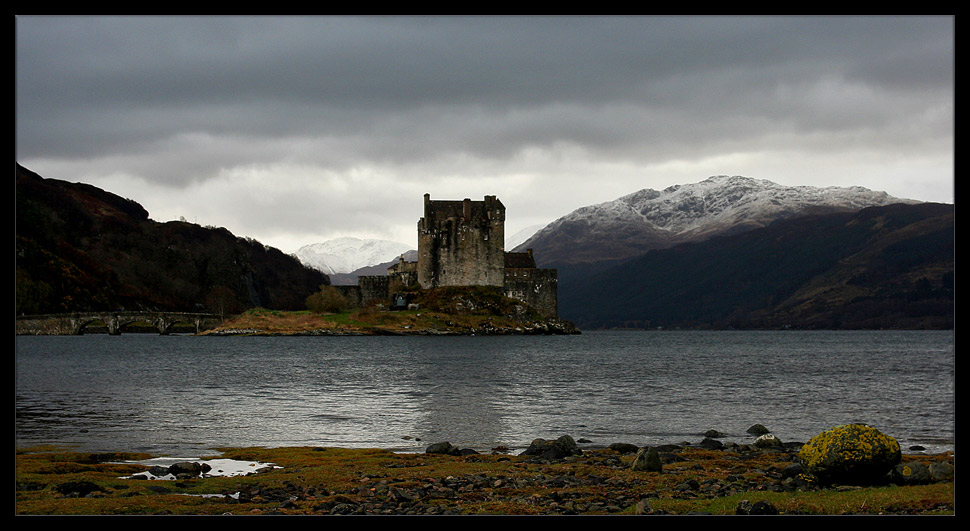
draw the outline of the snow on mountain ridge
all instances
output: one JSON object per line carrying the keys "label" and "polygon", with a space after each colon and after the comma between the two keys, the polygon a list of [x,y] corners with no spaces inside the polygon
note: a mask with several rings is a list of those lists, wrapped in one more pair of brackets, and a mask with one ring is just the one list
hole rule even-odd
{"label": "snow on mountain ridge", "polygon": [[378,265],[391,261],[412,248],[402,243],[385,240],[361,239],[347,236],[319,243],[305,245],[296,251],[295,256],[305,265],[329,275],[335,274],[350,273],[364,267]]}
{"label": "snow on mountain ridge", "polygon": [[883,192],[875,192],[862,187],[838,187],[784,186],[770,181],[738,176],[715,176],[695,184],[670,186],[661,192],[651,189],[643,189],[615,200],[581,208],[562,218],[563,221],[612,222],[645,223],[675,234],[696,231],[706,226],[750,219],[763,219],[772,218],[787,211],[795,212],[813,206],[838,207],[853,209],[909,201],[894,198]]}
{"label": "snow on mountain ridge", "polygon": [[778,220],[811,213],[859,210],[866,207],[902,203],[920,203],[916,201],[896,198],[884,192],[875,192],[859,186],[841,187],[784,186],[771,181],[740,176],[714,176],[697,183],[670,186],[661,191],[645,189],[605,202],[580,208],[552,222],[518,248],[532,247],[544,263],[591,262],[609,257],[618,259],[687,241],[698,241],[717,234],[728,234],[763,226]]}

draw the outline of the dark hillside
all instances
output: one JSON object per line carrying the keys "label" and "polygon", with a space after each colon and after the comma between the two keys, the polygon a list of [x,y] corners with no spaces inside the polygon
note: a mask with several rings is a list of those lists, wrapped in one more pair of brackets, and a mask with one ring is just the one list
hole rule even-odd
{"label": "dark hillside", "polygon": [[953,328],[954,235],[954,205],[928,204],[870,207],[855,213],[826,214],[776,222],[762,229],[649,252],[609,270],[576,281],[560,292],[560,315],[583,328],[643,328],[666,327],[701,328]]}
{"label": "dark hillside", "polygon": [[254,240],[237,237],[224,228],[208,228],[184,222],[160,223],[150,220],[148,212],[137,203],[88,185],[44,178],[18,165],[16,195],[16,314],[31,314],[124,309],[131,310],[209,311],[230,313],[257,306],[272,309],[303,309],[305,298],[330,280],[323,274],[304,267],[298,260]]}

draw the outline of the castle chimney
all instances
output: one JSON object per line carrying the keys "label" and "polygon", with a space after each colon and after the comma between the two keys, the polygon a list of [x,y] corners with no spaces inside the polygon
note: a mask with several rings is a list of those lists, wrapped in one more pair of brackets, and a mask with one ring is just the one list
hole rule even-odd
{"label": "castle chimney", "polygon": [[471,202],[470,198],[465,198],[463,201],[463,218],[467,221],[471,219]]}

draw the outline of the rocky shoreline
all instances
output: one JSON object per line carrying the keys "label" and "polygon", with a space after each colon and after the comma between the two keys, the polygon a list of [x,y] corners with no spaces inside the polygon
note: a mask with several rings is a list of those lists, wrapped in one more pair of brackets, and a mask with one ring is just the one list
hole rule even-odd
{"label": "rocky shoreline", "polygon": [[[772,435],[764,435],[751,444],[722,443],[709,433],[695,449],[718,451],[724,456],[707,456],[708,461],[722,458],[738,462],[725,477],[703,477],[704,466],[699,463],[687,469],[698,472],[694,478],[674,468],[679,464],[702,460],[687,443],[642,447],[626,443],[615,443],[606,448],[581,450],[569,435],[550,441],[537,438],[518,458],[522,464],[542,466],[542,472],[525,477],[509,477],[505,475],[469,474],[436,479],[406,488],[392,486],[393,481],[386,478],[372,478],[356,490],[363,500],[345,496],[315,506],[314,510],[324,514],[462,514],[440,500],[459,500],[462,493],[489,492],[493,496],[503,488],[521,492],[509,497],[505,502],[533,507],[537,514],[556,515],[609,514],[663,515],[672,513],[653,506],[650,500],[671,499],[710,499],[749,494],[754,498],[760,493],[786,493],[859,488],[855,486],[814,484],[806,476],[797,456],[802,443],[783,443]],[[953,481],[953,457],[911,455],[875,485],[913,485]],[[640,487],[649,482],[635,477],[622,479],[609,473],[578,475],[567,465],[599,467],[603,471],[629,470],[683,476],[658,489],[644,493]],[[744,498],[737,503],[734,515],[798,514],[794,512],[783,513],[772,501]],[[450,455],[472,461],[482,454],[443,443],[430,444],[425,454]],[[302,493],[282,490],[268,492],[260,491],[240,494],[243,501],[249,496],[267,496],[288,497],[281,504],[293,503]],[[767,457],[776,464],[763,467],[759,464]],[[588,496],[589,489],[600,492],[599,496]],[[908,510],[899,510],[896,514],[914,514]],[[935,506],[935,510],[948,510],[946,506]]]}
{"label": "rocky shoreline", "polygon": [[[891,494],[883,508],[874,490],[857,508],[838,505],[836,514],[953,514],[954,459],[951,452],[937,455],[921,454],[916,446],[885,474],[865,481],[828,484],[814,481],[798,458],[805,443],[782,441],[766,432],[749,444],[721,441],[722,435],[711,429],[699,444],[682,443],[643,447],[627,443],[614,443],[604,447],[583,448],[567,434],[554,440],[534,439],[527,449],[516,455],[501,447],[486,454],[441,442],[428,445],[424,453],[402,454],[377,450],[344,450],[329,448],[304,448],[295,462],[259,469],[250,478],[208,496],[218,498],[228,514],[404,515],[513,514],[549,515],[612,514],[639,515],[704,514],[768,515],[833,514],[833,510],[817,505],[843,493],[851,501],[856,490],[894,486],[925,488],[937,483],[944,486],[943,494],[934,496],[916,490],[908,500],[905,494]],[[172,474],[175,481],[137,481],[149,476],[132,474],[133,485],[143,485],[154,494],[173,494],[192,485],[206,474],[204,463],[177,463],[170,469],[150,471],[155,475]],[[64,496],[105,496],[96,484],[57,486],[55,491],[79,490]],[[238,450],[244,459],[281,458],[288,449]],[[326,481],[313,481],[310,462],[329,462]],[[381,457],[380,465],[366,464],[372,454]],[[344,481],[332,481],[343,469]],[[755,424],[749,432],[753,434],[764,427]],[[716,513],[702,508],[721,505]]]}

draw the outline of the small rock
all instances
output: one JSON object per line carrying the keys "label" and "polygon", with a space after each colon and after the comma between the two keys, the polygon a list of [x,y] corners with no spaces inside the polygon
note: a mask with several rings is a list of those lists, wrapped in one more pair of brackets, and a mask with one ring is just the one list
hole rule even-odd
{"label": "small rock", "polygon": [[211,469],[210,465],[197,462],[177,462],[168,467],[168,472],[176,476],[176,477],[183,476],[196,477]]}
{"label": "small rock", "polygon": [[919,462],[911,462],[904,464],[899,464],[895,466],[892,472],[892,477],[894,482],[901,485],[913,485],[930,483],[932,479],[930,468],[923,463]]}
{"label": "small rock", "polygon": [[699,444],[702,448],[715,450],[723,448],[723,443],[715,439],[709,437],[705,437]]}
{"label": "small rock", "polygon": [[929,469],[932,479],[940,482],[953,480],[954,474],[954,468],[953,464],[947,461],[938,461],[932,463],[929,467]]}
{"label": "small rock", "polygon": [[754,424],[746,430],[747,433],[758,436],[767,434],[771,432],[766,427],[760,424]]}
{"label": "small rock", "polygon": [[778,515],[779,513],[778,509],[769,501],[758,501],[753,504],[750,514],[755,515]]}
{"label": "small rock", "polygon": [[451,443],[446,441],[432,444],[426,448],[426,454],[441,454],[457,456],[461,454],[461,450],[457,447],[453,446]]}
{"label": "small rock", "polygon": [[622,454],[637,453],[641,448],[633,444],[627,443],[614,443],[609,446],[610,449]]}
{"label": "small rock", "polygon": [[779,514],[778,510],[771,502],[765,501],[759,501],[752,504],[749,500],[742,500],[738,505],[736,509],[736,514],[741,515],[775,515]]}
{"label": "small rock", "polygon": [[160,477],[168,475],[169,471],[168,467],[158,466],[153,466],[147,471],[153,476]]}
{"label": "small rock", "polygon": [[96,491],[104,491],[97,484],[87,481],[79,481],[75,482],[69,482],[61,484],[55,487],[56,491],[65,496],[74,497],[85,497]]}
{"label": "small rock", "polygon": [[568,435],[564,435],[553,441],[548,441],[540,438],[533,440],[529,447],[519,455],[530,456],[537,456],[543,459],[560,459],[574,455],[579,455],[583,452],[577,446],[574,440]]}
{"label": "small rock", "polygon": [[700,489],[700,484],[695,480],[691,478],[684,481],[676,485],[673,489],[680,491],[694,491]]}
{"label": "small rock", "polygon": [[801,464],[796,462],[797,463],[791,463],[785,467],[782,471],[782,478],[796,478],[803,473],[803,468]]}
{"label": "small rock", "polygon": [[689,446],[689,443],[685,443],[681,444],[661,444],[656,447],[659,452],[674,452],[680,450],[684,446]]}
{"label": "small rock", "polygon": [[754,445],[759,448],[782,447],[783,445],[782,441],[777,437],[769,433],[760,436],[754,441]]}
{"label": "small rock", "polygon": [[657,449],[652,447],[643,448],[638,451],[630,468],[635,471],[660,472],[662,471],[662,464]]}

